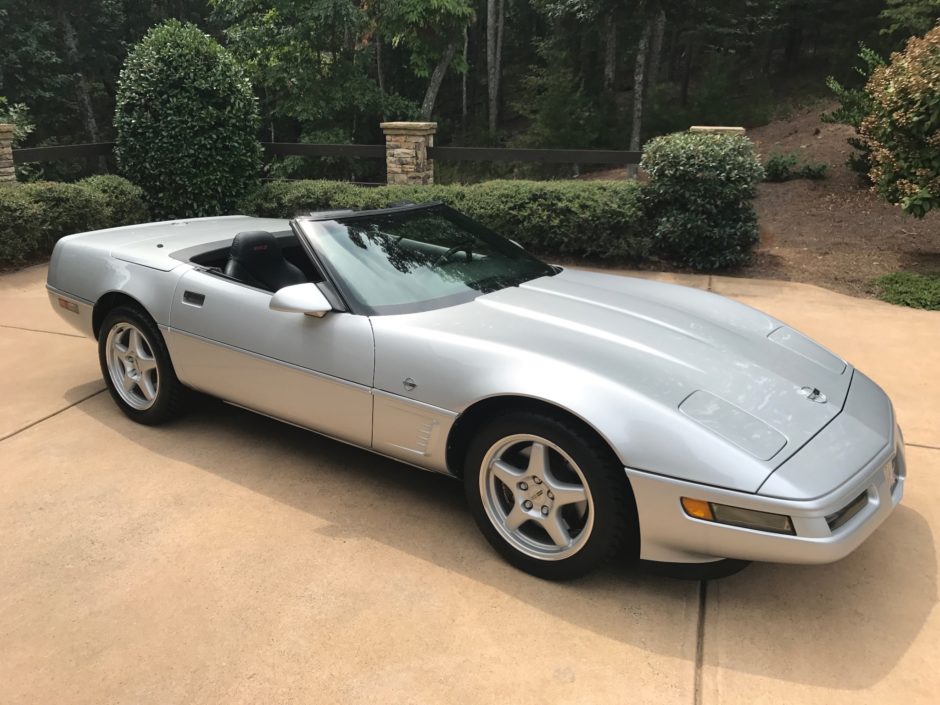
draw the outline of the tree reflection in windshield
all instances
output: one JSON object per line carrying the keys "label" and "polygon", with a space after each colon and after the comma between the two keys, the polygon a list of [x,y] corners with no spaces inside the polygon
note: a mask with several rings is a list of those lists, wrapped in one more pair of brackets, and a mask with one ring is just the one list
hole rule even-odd
{"label": "tree reflection in windshield", "polygon": [[425,310],[469,301],[477,295],[516,285],[534,278],[554,274],[552,268],[536,259],[514,244],[444,206],[437,205],[394,213],[380,213],[319,223],[319,231],[312,241],[346,294],[364,313],[377,314]]}

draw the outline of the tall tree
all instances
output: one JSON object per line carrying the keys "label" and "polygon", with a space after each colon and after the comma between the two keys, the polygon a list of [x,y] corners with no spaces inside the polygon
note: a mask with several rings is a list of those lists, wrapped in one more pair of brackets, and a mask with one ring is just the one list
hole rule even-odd
{"label": "tall tree", "polygon": [[[411,69],[417,76],[427,78],[427,83],[420,109],[421,118],[427,120],[431,118],[443,80],[457,53],[458,46],[462,44],[465,28],[475,19],[475,12],[470,0],[392,0],[383,5],[379,21],[390,36],[393,45],[407,50]],[[467,70],[461,56],[456,67],[461,71]]]}
{"label": "tall tree", "polygon": [[505,22],[505,0],[487,0],[486,44],[487,62],[488,112],[490,134],[495,135],[497,130],[499,113],[499,94],[502,64],[502,50]]}

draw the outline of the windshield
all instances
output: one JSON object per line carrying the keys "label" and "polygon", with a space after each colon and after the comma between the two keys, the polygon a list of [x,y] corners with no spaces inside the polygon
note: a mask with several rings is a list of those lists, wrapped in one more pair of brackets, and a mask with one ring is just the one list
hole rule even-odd
{"label": "windshield", "polygon": [[437,205],[395,212],[356,215],[329,221],[299,221],[317,254],[354,310],[369,315],[405,313],[434,309],[466,302],[477,296],[555,273],[553,268],[528,254],[521,248],[446,206]]}

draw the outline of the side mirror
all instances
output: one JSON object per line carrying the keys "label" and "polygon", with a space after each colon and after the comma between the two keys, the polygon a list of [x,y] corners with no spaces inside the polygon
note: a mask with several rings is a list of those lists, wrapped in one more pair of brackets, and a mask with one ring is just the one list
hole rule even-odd
{"label": "side mirror", "polygon": [[301,313],[317,317],[323,317],[327,312],[331,311],[332,307],[318,287],[312,283],[303,283],[282,288],[273,295],[270,301],[269,308],[277,311]]}

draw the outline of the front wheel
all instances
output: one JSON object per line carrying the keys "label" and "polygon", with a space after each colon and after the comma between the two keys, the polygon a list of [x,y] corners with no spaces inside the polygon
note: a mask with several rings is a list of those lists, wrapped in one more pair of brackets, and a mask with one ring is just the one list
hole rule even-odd
{"label": "front wheel", "polygon": [[539,577],[550,579],[570,579],[586,574],[628,546],[636,546],[637,532],[634,498],[622,466],[606,445],[587,430],[550,415],[518,411],[498,417],[481,429],[471,443],[464,471],[465,490],[474,518],[487,539],[511,564]]}
{"label": "front wheel", "polygon": [[99,359],[103,376],[111,396],[126,416],[139,423],[155,426],[179,415],[185,390],[177,378],[164,341],[155,323],[144,313],[135,307],[123,306],[110,311],[103,321],[99,336]]}

